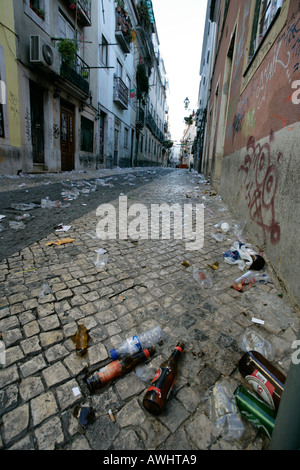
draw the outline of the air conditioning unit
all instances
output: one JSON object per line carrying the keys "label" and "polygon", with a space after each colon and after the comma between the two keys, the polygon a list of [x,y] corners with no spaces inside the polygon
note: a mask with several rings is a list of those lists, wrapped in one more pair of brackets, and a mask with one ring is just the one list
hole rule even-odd
{"label": "air conditioning unit", "polygon": [[56,74],[60,74],[60,55],[58,51],[51,45],[40,35],[30,35],[30,60],[31,64],[34,64],[46,69],[49,71],[49,69],[56,73]]}

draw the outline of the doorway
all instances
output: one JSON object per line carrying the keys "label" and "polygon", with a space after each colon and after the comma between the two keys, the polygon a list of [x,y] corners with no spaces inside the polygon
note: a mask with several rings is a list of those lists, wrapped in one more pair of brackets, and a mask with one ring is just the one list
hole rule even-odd
{"label": "doorway", "polygon": [[37,166],[44,166],[44,125],[44,90],[31,81],[30,84],[30,96],[31,118],[31,130],[32,146],[33,164]]}
{"label": "doorway", "polygon": [[61,171],[70,171],[74,170],[75,156],[74,128],[75,114],[74,107],[65,102],[61,102],[60,121],[61,119]]}

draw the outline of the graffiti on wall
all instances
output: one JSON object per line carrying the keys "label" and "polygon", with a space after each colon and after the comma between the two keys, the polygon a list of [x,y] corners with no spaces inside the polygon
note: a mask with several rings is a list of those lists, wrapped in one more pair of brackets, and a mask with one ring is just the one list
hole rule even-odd
{"label": "graffiti on wall", "polygon": [[278,166],[282,160],[282,154],[278,152],[276,165],[271,163],[271,152],[270,143],[261,144],[256,142],[255,137],[251,136],[248,140],[247,147],[247,153],[244,162],[240,167],[238,172],[244,174],[244,181],[246,192],[245,196],[249,212],[250,219],[260,227],[263,235],[264,243],[266,243],[268,235],[272,245],[276,245],[280,239],[280,226],[276,219],[275,212],[275,200],[278,184]]}

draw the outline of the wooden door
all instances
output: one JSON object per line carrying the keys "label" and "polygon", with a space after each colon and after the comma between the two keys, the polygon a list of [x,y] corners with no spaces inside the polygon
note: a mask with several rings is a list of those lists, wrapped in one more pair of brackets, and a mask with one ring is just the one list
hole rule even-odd
{"label": "wooden door", "polygon": [[61,171],[72,171],[74,168],[74,162],[75,160],[74,155],[75,151],[74,132],[74,125],[75,117],[74,108],[68,107],[62,104],[61,105]]}

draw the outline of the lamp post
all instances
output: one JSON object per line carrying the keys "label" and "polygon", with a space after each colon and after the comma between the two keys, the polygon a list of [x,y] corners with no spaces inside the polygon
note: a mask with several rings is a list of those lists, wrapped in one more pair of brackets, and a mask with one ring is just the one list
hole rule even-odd
{"label": "lamp post", "polygon": [[184,101],[186,111],[189,107],[190,101],[187,96],[185,100]]}

